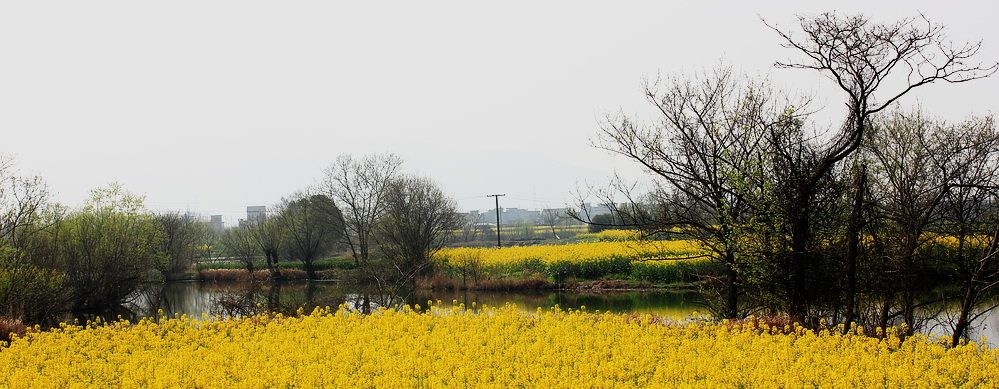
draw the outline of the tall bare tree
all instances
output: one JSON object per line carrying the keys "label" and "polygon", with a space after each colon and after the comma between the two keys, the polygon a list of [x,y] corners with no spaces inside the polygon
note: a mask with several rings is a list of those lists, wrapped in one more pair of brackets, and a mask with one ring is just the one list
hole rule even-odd
{"label": "tall bare tree", "polygon": [[319,191],[333,200],[342,214],[344,231],[343,238],[351,250],[355,261],[362,262],[368,261],[371,249],[373,232],[377,222],[385,212],[385,193],[388,183],[397,176],[402,164],[401,158],[393,154],[375,154],[356,159],[349,155],[341,155],[329,166],[323,170],[324,174],[319,185]]}
{"label": "tall bare tree", "polygon": [[802,54],[804,59],[775,62],[777,67],[813,70],[828,76],[846,95],[847,116],[840,128],[825,145],[818,148],[811,163],[798,170],[799,176],[796,183],[789,187],[786,214],[790,215],[791,257],[791,288],[788,311],[795,319],[803,320],[808,310],[806,274],[814,258],[809,248],[813,243],[812,219],[814,215],[812,203],[820,183],[838,162],[850,155],[859,147],[873,115],[883,110],[918,87],[939,81],[958,83],[986,77],[995,73],[999,63],[983,64],[970,63],[980,49],[980,43],[953,44],[945,37],[943,25],[932,23],[925,17],[903,19],[889,24],[872,22],[863,15],[842,16],[835,13],[824,13],[816,16],[799,16],[800,32],[785,31],[768,24],[784,41],[784,46]]}

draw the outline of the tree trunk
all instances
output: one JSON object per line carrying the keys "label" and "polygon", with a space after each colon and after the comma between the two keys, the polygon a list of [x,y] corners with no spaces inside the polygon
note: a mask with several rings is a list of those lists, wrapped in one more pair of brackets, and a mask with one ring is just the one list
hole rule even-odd
{"label": "tree trunk", "polygon": [[892,300],[891,296],[885,295],[880,312],[880,316],[878,322],[878,327],[882,329],[883,331],[887,331],[889,321],[891,305],[892,305]]}
{"label": "tree trunk", "polygon": [[737,282],[738,282],[738,276],[733,264],[729,264],[727,267],[726,286],[726,294],[724,318],[735,319],[740,318],[738,307],[739,290]]}
{"label": "tree trunk", "polygon": [[278,254],[276,249],[269,249],[265,251],[265,255],[268,268],[271,275],[272,279],[276,280],[280,280],[282,277],[280,272],[276,266],[279,260]]}
{"label": "tree trunk", "polygon": [[846,304],[844,322],[844,332],[849,332],[855,319],[857,286],[857,272],[859,252],[860,231],[862,223],[862,213],[864,194],[866,190],[866,165],[860,164],[854,178],[854,184],[855,192],[850,215],[849,214],[847,229],[847,255],[846,259],[847,265],[847,287]]}
{"label": "tree trunk", "polygon": [[810,239],[810,219],[808,206],[800,203],[805,202],[806,197],[802,196],[796,199],[797,203],[793,209],[797,211],[792,213],[790,265],[789,272],[790,289],[788,295],[788,313],[792,320],[805,325],[808,311],[807,280],[807,271],[809,266],[810,256],[808,250],[808,243]]}
{"label": "tree trunk", "polygon": [[303,267],[307,274],[307,278],[310,280],[316,280],[318,279],[313,261],[309,260],[311,261],[303,261]]}
{"label": "tree trunk", "polygon": [[955,347],[960,344],[960,339],[966,336],[967,329],[970,327],[970,322],[971,312],[977,300],[977,295],[974,284],[974,279],[967,281],[965,288],[965,292],[962,298],[961,309],[958,319],[953,332],[951,346]]}

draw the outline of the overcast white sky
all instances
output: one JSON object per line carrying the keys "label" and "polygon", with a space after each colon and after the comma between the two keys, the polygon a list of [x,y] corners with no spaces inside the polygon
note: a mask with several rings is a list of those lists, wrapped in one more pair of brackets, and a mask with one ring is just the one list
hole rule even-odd
{"label": "overcast white sky", "polygon": [[[999,61],[999,7],[995,1],[839,1],[823,7],[800,1],[684,2],[651,1],[633,2],[506,2],[172,1],[38,1],[4,2],[0,6],[0,152],[13,155],[21,172],[41,174],[62,204],[78,205],[91,189],[116,180],[135,193],[146,194],[149,208],[226,215],[230,223],[243,216],[247,205],[268,205],[313,183],[336,155],[393,152],[405,159],[405,170],[433,177],[467,209],[492,209],[490,194],[505,193],[501,206],[526,208],[559,207],[569,201],[577,183],[602,183],[617,170],[630,179],[642,177],[635,165],[589,146],[602,115],[619,110],[642,116],[648,111],[640,93],[643,77],[690,72],[725,61],[746,73],[769,77],[777,86],[817,94],[830,110],[840,109],[843,99],[822,78],[806,71],[772,69],[773,60],[796,58],[758,18],[793,29],[795,13],[861,12],[883,22],[921,13],[948,26],[947,35],[958,41],[983,39],[982,61]],[[999,109],[998,76],[972,83],[932,86],[918,90],[905,105],[919,101],[928,112],[954,121]]]}

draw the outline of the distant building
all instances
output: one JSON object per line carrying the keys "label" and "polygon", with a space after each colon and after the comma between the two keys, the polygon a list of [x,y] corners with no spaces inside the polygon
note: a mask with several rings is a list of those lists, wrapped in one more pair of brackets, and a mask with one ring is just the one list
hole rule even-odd
{"label": "distant building", "polygon": [[517,208],[507,208],[503,210],[501,217],[501,222],[506,225],[511,225],[520,222],[536,223],[540,217],[540,211],[535,211]]}
{"label": "distant building", "polygon": [[[503,208],[499,208],[500,214],[500,223],[507,226],[515,224],[519,222],[538,223],[540,216],[540,211],[534,210],[529,210],[517,208]],[[496,218],[496,209],[492,209],[484,212],[474,211],[468,213],[476,217],[479,223],[488,223],[495,226]]]}
{"label": "distant building", "polygon": [[224,228],[223,216],[221,215],[211,215],[210,218],[210,223],[216,231],[222,231]]}
{"label": "distant building", "polygon": [[[531,210],[516,208],[503,208],[499,208],[500,214],[500,223],[504,226],[511,226],[521,222],[527,222],[537,225],[543,225],[541,218],[542,212],[553,212],[561,217],[561,219],[570,224],[575,224],[581,222],[567,216],[566,208],[551,208],[543,210]],[[584,203],[581,209],[578,209],[579,217],[585,222],[589,221],[591,217],[602,214],[608,214],[612,213],[612,207],[608,204],[599,204],[595,205],[588,203]],[[472,210],[467,213],[472,219],[477,221],[478,224],[495,226],[496,220],[496,208],[485,211]]]}
{"label": "distant building", "polygon": [[613,209],[607,204],[603,204],[593,205],[589,203],[584,203],[579,211],[579,215],[584,221],[588,222],[592,217],[603,214],[611,214]]}
{"label": "distant building", "polygon": [[246,222],[248,223],[259,224],[264,220],[266,212],[266,206],[248,206],[246,211],[247,213],[247,217]]}

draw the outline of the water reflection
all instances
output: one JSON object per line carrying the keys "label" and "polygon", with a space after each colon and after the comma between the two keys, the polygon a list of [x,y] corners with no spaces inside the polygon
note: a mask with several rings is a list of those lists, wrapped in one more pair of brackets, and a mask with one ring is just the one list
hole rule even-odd
{"label": "water reflection", "polygon": [[366,310],[403,305],[427,307],[428,301],[448,305],[456,303],[470,307],[497,306],[512,303],[526,310],[547,309],[557,306],[563,309],[585,309],[590,312],[651,313],[670,316],[685,317],[702,310],[699,294],[695,292],[653,291],[608,292],[604,293],[540,292],[452,291],[406,290],[394,296],[383,295],[374,289],[361,286],[321,282],[289,282],[274,284],[182,282],[151,285],[135,295],[128,308],[131,313],[127,318],[184,315],[200,317],[204,314],[225,317],[240,317],[264,311],[291,313],[301,308],[309,312],[316,307],[330,307],[335,309],[342,304],[351,309]]}
{"label": "water reflection", "polygon": [[[343,305],[350,309],[367,312],[378,308],[405,305],[426,307],[429,301],[449,305],[454,302],[470,307],[497,306],[512,303],[525,310],[548,309],[557,306],[563,309],[624,313],[652,313],[669,317],[683,318],[705,311],[698,292],[652,291],[606,292],[608,293],[455,291],[404,290],[394,295],[380,294],[377,290],[354,285],[343,285],[333,282],[288,282],[276,284],[260,283],[211,283],[183,282],[149,285],[134,295],[129,304],[118,310],[100,314],[104,319],[120,317],[134,321],[143,317],[184,315],[200,317],[204,314],[222,317],[239,317],[267,311],[291,314],[301,308],[308,312],[317,307],[336,307]],[[942,302],[923,306],[918,313],[917,330],[922,333],[950,336],[952,319],[958,307],[953,303]],[[989,314],[978,319],[968,338],[978,341],[984,335],[995,345],[999,339],[999,315]],[[75,316],[81,320],[94,320],[95,314]]]}

